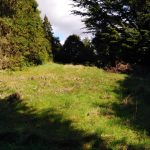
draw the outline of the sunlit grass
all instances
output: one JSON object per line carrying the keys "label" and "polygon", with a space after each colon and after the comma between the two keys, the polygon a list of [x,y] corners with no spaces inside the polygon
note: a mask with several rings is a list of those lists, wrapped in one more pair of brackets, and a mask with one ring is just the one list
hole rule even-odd
{"label": "sunlit grass", "polygon": [[[128,149],[133,149],[129,147],[131,146],[135,149],[146,148],[150,149],[150,140],[148,136],[144,130],[136,130],[126,119],[126,123],[120,116],[119,117],[113,108],[113,105],[116,104],[120,105],[124,97],[115,90],[120,88],[119,82],[125,80],[127,75],[109,73],[95,67],[90,67],[67,65],[61,65],[50,63],[42,66],[27,68],[26,70],[13,72],[9,71],[0,71],[0,96],[2,100],[9,95],[13,93],[19,93],[29,108],[34,108],[39,115],[42,110],[53,109],[58,113],[62,115],[64,120],[71,120],[71,126],[76,129],[84,131],[85,134],[95,134],[102,138],[105,142],[106,147],[112,149],[116,150],[121,149],[123,150]],[[85,143],[83,149],[91,149],[90,143]],[[0,132],[4,132],[6,130],[1,128]],[[59,134],[64,134],[60,132]]]}

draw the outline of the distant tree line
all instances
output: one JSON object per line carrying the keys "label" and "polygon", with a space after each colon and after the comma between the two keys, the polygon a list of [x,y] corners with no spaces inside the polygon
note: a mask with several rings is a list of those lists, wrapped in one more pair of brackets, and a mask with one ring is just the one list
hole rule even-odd
{"label": "distant tree line", "polygon": [[[86,39],[82,41],[79,36],[75,35],[70,35],[66,40],[62,47],[58,39],[58,45],[59,45],[57,50],[53,47],[56,51],[53,50],[54,61],[63,63],[84,64],[95,65],[101,67],[111,66],[115,66],[117,62],[124,62],[132,64],[136,64],[148,66],[150,65],[150,60],[149,62],[150,54],[150,0],[112,0],[114,1],[106,0],[73,0],[74,3],[73,6],[76,7],[84,8],[84,11],[72,11],[76,15],[80,15],[84,18],[83,21],[88,31],[93,34],[93,38],[91,41]],[[83,10],[82,8],[77,10]]]}
{"label": "distant tree line", "polygon": [[86,38],[82,41],[79,36],[74,34],[69,36],[66,40],[64,44],[62,45],[60,42],[59,38],[54,36],[51,24],[48,19],[46,15],[44,18],[43,26],[44,24],[44,29],[47,39],[48,39],[52,46],[53,61],[58,63],[62,63],[83,64],[87,64],[89,65],[93,63],[95,58],[94,59],[94,54],[93,49],[91,46],[91,41],[87,38]]}

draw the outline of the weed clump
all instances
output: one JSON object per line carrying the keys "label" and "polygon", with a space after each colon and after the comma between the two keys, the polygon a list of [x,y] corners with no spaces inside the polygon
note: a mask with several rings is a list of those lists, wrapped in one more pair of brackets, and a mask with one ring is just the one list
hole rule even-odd
{"label": "weed clump", "polygon": [[21,95],[18,93],[14,93],[10,95],[6,98],[6,99],[9,104],[13,104],[14,103],[23,101],[22,100]]}

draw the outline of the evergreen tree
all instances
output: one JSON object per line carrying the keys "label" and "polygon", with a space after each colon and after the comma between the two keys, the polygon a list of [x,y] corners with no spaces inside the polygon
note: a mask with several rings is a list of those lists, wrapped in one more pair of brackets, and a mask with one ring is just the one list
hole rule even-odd
{"label": "evergreen tree", "polygon": [[46,38],[45,37],[43,27],[42,20],[40,19],[39,12],[37,9],[37,3],[33,0],[27,0],[29,1],[21,0],[2,0],[0,3],[0,58],[1,62],[0,63],[0,68],[7,68],[20,67],[26,65],[41,64],[49,60],[50,59],[48,55],[50,48],[50,44]]}
{"label": "evergreen tree", "polygon": [[61,60],[61,54],[62,46],[60,42],[60,39],[57,37],[52,37],[53,41],[52,39],[52,46],[53,50],[52,48],[53,56],[54,63],[55,62],[60,62]]}
{"label": "evergreen tree", "polygon": [[[47,16],[45,16],[44,19],[43,25],[46,37],[51,45],[52,52],[53,56],[53,60],[55,61],[59,61],[58,60],[60,56],[58,55],[60,55],[59,52],[61,50],[62,46],[58,37],[55,37],[53,31],[51,24],[49,21]],[[51,56],[51,51],[50,54]]]}
{"label": "evergreen tree", "polygon": [[84,59],[84,49],[85,49],[84,45],[80,39],[80,37],[76,35],[70,35],[66,40],[64,44],[61,52],[61,56],[62,56],[61,58],[62,62],[67,63],[75,63],[73,64],[83,63]]}
{"label": "evergreen tree", "polygon": [[85,58],[81,58],[84,60],[84,64],[87,65],[94,65],[95,64],[96,54],[94,52],[94,48],[90,39],[86,37],[86,39],[85,37],[82,41],[83,43],[85,48],[84,49],[84,53],[83,51],[84,55],[82,56]]}
{"label": "evergreen tree", "polygon": [[[84,17],[84,22],[88,31],[96,35],[93,41],[96,49],[99,56],[99,60],[100,64],[114,63],[116,59],[122,60],[134,63],[146,64],[149,63],[148,59],[150,52],[150,47],[149,43],[150,37],[150,0],[113,0],[114,1],[106,0],[73,0],[75,7],[85,8],[84,11],[72,11],[76,14]],[[145,57],[147,59],[142,59]]]}
{"label": "evergreen tree", "polygon": [[108,28],[108,29],[102,32],[97,32],[95,35],[95,36],[92,41],[94,48],[95,50],[96,48],[96,52],[97,56],[95,62],[96,60],[96,65],[99,66],[103,67],[108,66],[115,65],[115,62],[118,61],[119,61],[120,57],[120,53],[123,53],[120,50],[120,46],[119,48],[120,42],[120,38],[121,38],[118,32],[113,28]]}
{"label": "evergreen tree", "polygon": [[1,0],[0,3],[0,14],[1,18],[3,15],[3,17],[6,16],[12,16],[15,12],[15,6],[17,2],[17,0]]}
{"label": "evergreen tree", "polygon": [[51,44],[53,35],[52,28],[52,27],[49,21],[47,16],[45,14],[43,25],[46,37],[49,41]]}

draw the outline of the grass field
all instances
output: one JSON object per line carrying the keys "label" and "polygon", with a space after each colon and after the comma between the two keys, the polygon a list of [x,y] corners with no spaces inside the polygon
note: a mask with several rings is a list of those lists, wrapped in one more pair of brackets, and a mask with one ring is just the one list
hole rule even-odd
{"label": "grass field", "polygon": [[22,71],[0,71],[0,150],[103,150],[107,149],[120,150],[150,150],[150,77],[139,77],[109,73],[95,67],[90,67],[67,65],[60,65],[51,63],[41,66],[28,68]]}

